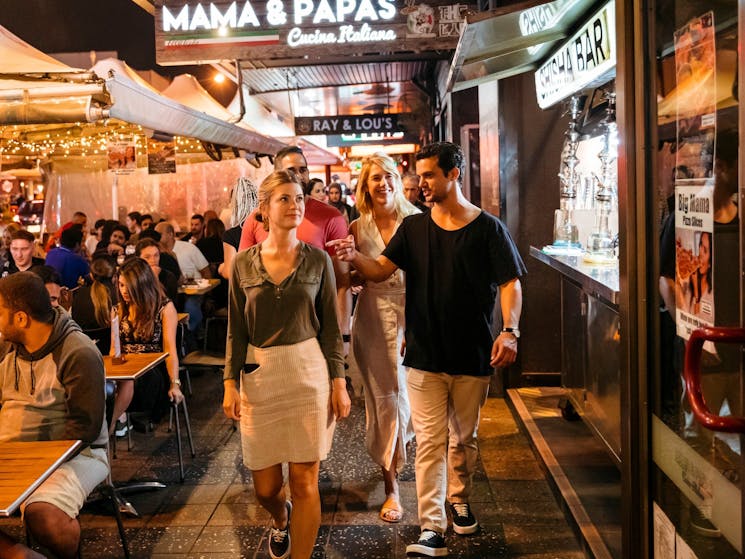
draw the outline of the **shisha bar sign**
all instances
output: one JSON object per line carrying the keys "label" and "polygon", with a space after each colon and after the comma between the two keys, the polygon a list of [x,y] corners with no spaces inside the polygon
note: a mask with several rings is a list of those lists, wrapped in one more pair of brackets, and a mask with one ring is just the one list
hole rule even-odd
{"label": "shisha bar sign", "polygon": [[402,50],[418,52],[448,50],[456,47],[465,18],[475,8],[466,4],[444,4],[449,0],[429,0],[426,4],[411,0],[316,0],[245,0],[227,3],[187,2],[168,2],[156,9],[156,54],[158,64],[188,64],[226,59],[298,59],[298,63],[307,62],[307,56],[345,56],[355,52],[367,53]]}

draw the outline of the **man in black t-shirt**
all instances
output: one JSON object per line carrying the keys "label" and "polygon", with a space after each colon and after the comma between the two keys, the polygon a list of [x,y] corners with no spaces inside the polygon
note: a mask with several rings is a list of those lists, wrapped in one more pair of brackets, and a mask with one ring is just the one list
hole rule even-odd
{"label": "man in black t-shirt", "polygon": [[[527,271],[507,230],[500,220],[466,201],[460,186],[464,156],[460,147],[447,141],[424,146],[416,156],[416,169],[426,201],[433,203],[431,212],[406,217],[380,257],[371,259],[356,251],[352,236],[335,242],[338,258],[351,262],[369,281],[382,281],[399,268],[406,272],[406,350],[407,384],[417,442],[416,478],[421,534],[417,543],[407,546],[407,556],[446,556],[447,550],[443,535],[447,528],[445,501],[450,503],[454,531],[461,535],[476,533],[479,526],[468,503],[477,456],[477,432],[480,409],[486,399],[492,368],[508,366],[516,360],[522,299],[520,277]],[[504,326],[496,340],[492,334],[492,315],[498,289]]]}

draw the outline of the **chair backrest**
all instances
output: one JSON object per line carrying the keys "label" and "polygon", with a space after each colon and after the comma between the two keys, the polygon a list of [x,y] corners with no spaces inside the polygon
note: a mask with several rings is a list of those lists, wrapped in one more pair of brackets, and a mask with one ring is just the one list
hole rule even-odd
{"label": "chair backrest", "polygon": [[95,343],[102,355],[108,355],[110,350],[111,340],[111,331],[109,326],[104,328],[99,328],[86,330],[82,331]]}

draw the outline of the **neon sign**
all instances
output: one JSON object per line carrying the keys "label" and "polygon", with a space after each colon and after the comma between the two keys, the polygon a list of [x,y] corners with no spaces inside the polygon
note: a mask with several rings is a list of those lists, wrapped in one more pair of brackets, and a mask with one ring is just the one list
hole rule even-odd
{"label": "neon sign", "polygon": [[344,56],[344,51],[334,50],[336,45],[355,44],[369,44],[362,54],[393,51],[440,52],[455,48],[467,13],[473,8],[465,4],[451,4],[452,0],[254,0],[219,1],[169,0],[167,5],[160,5],[156,11],[156,58],[159,64],[202,63],[209,61],[234,58],[255,60],[282,59],[286,63],[308,64],[308,56]]}
{"label": "neon sign", "polygon": [[[358,27],[349,24],[339,26],[337,30],[315,30],[306,34],[299,26],[309,20],[315,25],[324,24],[389,20],[396,15],[395,6],[388,0],[338,0],[334,9],[327,0],[292,0],[292,22],[297,26],[288,31],[287,44],[292,47],[307,45],[393,41],[398,37],[392,29],[375,30],[365,23]],[[187,4],[174,13],[167,6],[163,6],[162,17],[162,28],[164,32],[189,32],[217,30],[224,38],[232,30],[260,29],[262,25],[250,1],[245,1],[239,11],[238,2],[232,2],[223,12],[214,4],[209,4],[209,13],[200,2],[192,8]],[[285,25],[288,21],[283,0],[269,0],[266,4],[265,24],[271,27]],[[166,42],[166,46],[182,46],[201,43],[197,37]]]}

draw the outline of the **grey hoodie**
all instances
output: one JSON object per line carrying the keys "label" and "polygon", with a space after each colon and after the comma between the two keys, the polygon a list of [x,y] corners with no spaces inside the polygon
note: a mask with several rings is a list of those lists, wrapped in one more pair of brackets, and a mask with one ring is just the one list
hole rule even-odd
{"label": "grey hoodie", "polygon": [[0,427],[0,441],[18,441],[80,439],[86,446],[103,447],[108,439],[105,418],[105,377],[102,356],[94,344],[65,312],[56,309],[52,333],[42,348],[30,355],[22,345],[0,342]]}

